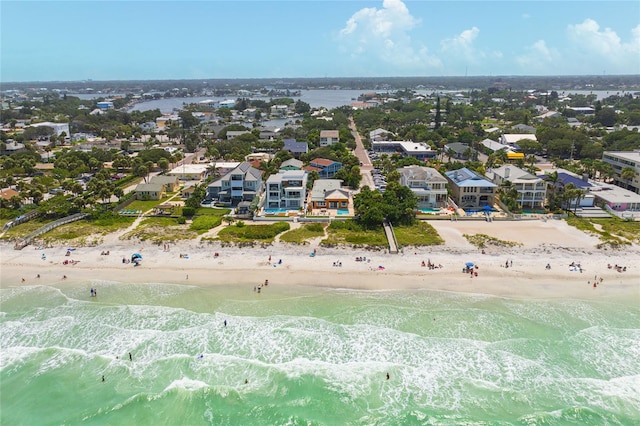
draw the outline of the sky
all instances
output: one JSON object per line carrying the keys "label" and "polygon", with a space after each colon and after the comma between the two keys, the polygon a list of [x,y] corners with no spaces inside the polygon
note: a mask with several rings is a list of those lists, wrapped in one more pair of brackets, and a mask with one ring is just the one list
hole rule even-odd
{"label": "sky", "polygon": [[0,0],[0,82],[46,81],[256,78],[352,77],[561,75],[591,75],[640,74],[640,1],[607,1],[549,0],[520,1],[396,0],[355,1],[347,0],[301,0],[101,1],[14,1]]}

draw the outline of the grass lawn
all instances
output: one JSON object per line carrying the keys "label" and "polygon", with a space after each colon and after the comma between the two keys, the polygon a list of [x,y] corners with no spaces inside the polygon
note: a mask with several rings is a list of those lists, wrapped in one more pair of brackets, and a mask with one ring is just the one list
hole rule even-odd
{"label": "grass lawn", "polygon": [[219,232],[217,240],[225,242],[238,243],[256,242],[265,243],[271,243],[277,235],[290,229],[289,223],[285,222],[279,222],[267,225],[246,225],[242,222],[239,222],[234,225],[227,226]]}
{"label": "grass lawn", "polygon": [[300,227],[296,229],[286,232],[280,237],[280,241],[291,243],[304,244],[310,239],[320,237],[324,235],[324,229],[327,225],[323,223],[312,223],[310,224],[304,224]]}
{"label": "grass lawn", "polygon": [[331,222],[327,230],[329,236],[320,243],[325,246],[340,245],[370,246],[373,247],[387,247],[388,243],[382,227],[372,230],[364,229],[352,220]]}
{"label": "grass lawn", "polygon": [[230,209],[224,208],[216,208],[198,207],[200,208],[196,209],[195,215],[198,216],[224,216],[230,213],[231,211]]}
{"label": "grass lawn", "polygon": [[190,230],[200,233],[203,233],[218,226],[222,223],[222,216],[208,215],[195,216],[189,227]]}
{"label": "grass lawn", "polygon": [[176,218],[156,217],[151,217],[144,220],[133,230],[122,236],[121,239],[126,239],[139,238],[139,240],[156,242],[195,239],[200,233],[189,229],[189,225],[178,225]]}
{"label": "grass lawn", "polygon": [[142,212],[146,212],[154,207],[167,201],[171,197],[167,196],[161,200],[135,200],[131,203],[125,207],[125,210],[141,210]]}
{"label": "grass lawn", "polygon": [[443,244],[444,240],[439,235],[435,229],[428,223],[422,221],[412,226],[402,226],[394,227],[397,242],[399,246],[426,246]]}

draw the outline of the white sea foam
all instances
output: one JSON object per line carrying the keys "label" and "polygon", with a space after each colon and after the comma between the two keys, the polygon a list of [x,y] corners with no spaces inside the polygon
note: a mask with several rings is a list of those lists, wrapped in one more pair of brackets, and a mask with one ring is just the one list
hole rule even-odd
{"label": "white sea foam", "polygon": [[209,385],[203,381],[191,379],[186,377],[184,377],[178,380],[175,380],[168,385],[163,391],[163,394],[173,389],[180,389],[189,391],[193,391],[209,387]]}

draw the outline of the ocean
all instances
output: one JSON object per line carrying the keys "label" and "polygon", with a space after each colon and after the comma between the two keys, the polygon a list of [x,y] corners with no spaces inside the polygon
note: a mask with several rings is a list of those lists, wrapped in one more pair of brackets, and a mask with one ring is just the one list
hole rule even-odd
{"label": "ocean", "polygon": [[[245,286],[202,287],[159,283],[146,285],[96,281],[84,284],[45,285],[2,288],[0,292],[0,424],[6,425],[419,425],[632,425],[640,423],[640,307],[606,300],[519,300],[480,295],[424,291],[363,291],[303,287],[283,288],[273,283],[258,293]],[[90,297],[90,287],[97,288],[97,297]]]}

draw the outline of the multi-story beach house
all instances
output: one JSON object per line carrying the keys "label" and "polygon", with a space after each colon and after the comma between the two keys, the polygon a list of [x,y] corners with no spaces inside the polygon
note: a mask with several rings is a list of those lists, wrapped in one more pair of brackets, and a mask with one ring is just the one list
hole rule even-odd
{"label": "multi-story beach house", "polygon": [[541,177],[536,176],[526,171],[511,165],[506,165],[494,169],[490,169],[486,172],[486,176],[494,183],[499,186],[503,186],[508,181],[511,185],[518,193],[517,202],[520,208],[529,209],[539,209],[543,208],[546,197],[547,185],[546,181]]}
{"label": "multi-story beach house", "polygon": [[487,206],[493,206],[495,199],[495,194],[498,186],[485,177],[477,173],[466,168],[445,172],[445,176],[449,183],[449,188],[451,192],[451,197],[460,208],[471,209]]}
{"label": "multi-story beach house", "polygon": [[445,207],[447,203],[447,181],[435,168],[412,165],[397,169],[400,174],[400,184],[410,188],[417,198],[417,205],[418,209],[429,209]]}
{"label": "multi-story beach house", "polygon": [[242,162],[238,166],[222,177],[209,184],[207,188],[207,198],[230,206],[237,206],[241,201],[251,202],[257,195],[261,194],[263,188],[262,171],[252,167],[250,163],[246,162]]}
{"label": "multi-story beach house", "polygon": [[302,170],[280,170],[279,172],[270,176],[266,182],[266,195],[265,208],[270,209],[297,209],[304,208],[307,194],[306,189],[308,175],[306,171]]}
{"label": "multi-story beach house", "polygon": [[319,145],[322,147],[330,146],[340,141],[339,134],[339,130],[321,130],[320,134],[320,138]]}
{"label": "multi-story beach house", "polygon": [[342,169],[343,166],[341,162],[336,161],[328,159],[320,158],[316,158],[311,160],[309,164],[305,169],[310,172],[317,171],[320,177],[324,179],[333,178],[338,171]]}
{"label": "multi-story beach house", "polygon": [[[636,193],[640,193],[640,151],[629,151],[625,152],[615,151],[605,151],[603,154],[603,161],[612,165],[615,174],[614,179],[615,184],[623,188],[627,189]],[[623,168],[624,169],[628,167],[635,171],[635,174],[632,179],[625,179],[621,176]]]}

